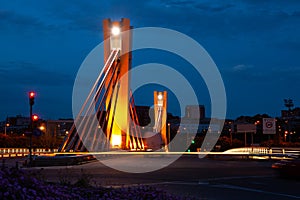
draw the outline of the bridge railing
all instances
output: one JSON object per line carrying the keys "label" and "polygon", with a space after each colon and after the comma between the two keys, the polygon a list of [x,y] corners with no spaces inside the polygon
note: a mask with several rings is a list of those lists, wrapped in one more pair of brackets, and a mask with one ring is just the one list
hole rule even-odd
{"label": "bridge railing", "polygon": [[245,147],[241,148],[237,148],[228,150],[223,153],[226,154],[234,154],[243,153],[251,155],[260,156],[267,156],[265,155],[272,156],[291,157],[294,156],[300,156],[300,148],[284,147],[271,147],[273,148],[265,147]]}
{"label": "bridge railing", "polygon": [[[274,147],[270,148],[266,147],[245,147],[241,148],[237,148],[228,150],[224,152],[210,152],[210,155],[214,155],[214,153],[218,156],[243,156],[249,158],[254,156],[257,157],[270,157],[268,158],[275,157],[300,157],[300,148],[280,147]],[[29,155],[29,149],[27,148],[0,148],[0,159],[2,158],[17,157],[24,157]],[[35,148],[32,154],[35,155],[44,155],[58,152],[58,149],[40,148]],[[195,152],[190,152],[193,153],[197,153]]]}
{"label": "bridge railing", "polygon": [[[24,157],[29,155],[29,149],[27,148],[0,148],[0,158],[15,157]],[[35,155],[42,155],[46,154],[53,153],[57,152],[57,149],[39,148],[35,148],[32,154]]]}

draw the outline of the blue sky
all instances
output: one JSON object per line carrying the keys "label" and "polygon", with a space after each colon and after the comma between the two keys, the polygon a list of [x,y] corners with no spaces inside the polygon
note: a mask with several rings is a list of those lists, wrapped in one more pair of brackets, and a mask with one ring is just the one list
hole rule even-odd
{"label": "blue sky", "polygon": [[[296,0],[280,1],[251,0],[231,1],[216,0],[196,1],[190,0],[116,1],[48,1],[0,1],[0,83],[1,99],[0,120],[18,114],[28,115],[28,105],[27,92],[32,89],[38,93],[34,109],[42,118],[49,119],[72,117],[71,108],[71,99],[73,83],[77,72],[83,60],[92,49],[102,41],[102,20],[108,18],[119,20],[124,17],[129,18],[133,27],[146,27],[150,26],[170,28],[184,33],[198,41],[209,53],[217,65],[223,78],[227,94],[228,106],[227,116],[232,119],[242,115],[253,115],[259,113],[266,113],[272,116],[280,116],[280,110],[284,108],[283,103],[283,98],[292,98],[296,106],[300,106],[300,2]],[[203,104],[209,107],[209,98],[204,90]],[[137,63],[141,60],[149,60],[149,58],[142,58],[143,54],[138,54]],[[197,88],[197,81],[191,76],[192,81]],[[203,87],[199,86],[198,91],[200,94]],[[136,102],[146,103],[143,99]],[[199,85],[203,84],[199,79]]]}

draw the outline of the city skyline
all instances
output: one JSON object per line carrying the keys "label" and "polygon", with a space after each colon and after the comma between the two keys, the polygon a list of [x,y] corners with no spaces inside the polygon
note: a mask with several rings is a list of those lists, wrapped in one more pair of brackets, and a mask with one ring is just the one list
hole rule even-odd
{"label": "city skyline", "polygon": [[[27,94],[31,89],[37,92],[36,103],[33,110],[45,119],[68,118],[72,117],[71,108],[72,89],[76,74],[83,60],[92,49],[103,40],[101,23],[103,19],[108,18],[118,20],[124,17],[130,18],[135,28],[154,26],[167,28],[182,32],[199,42],[208,52],[214,60],[222,76],[227,94],[227,118],[236,118],[242,115],[268,114],[272,116],[280,116],[280,111],[285,108],[283,99],[290,98],[294,100],[295,107],[299,107],[299,80],[300,70],[299,61],[300,29],[298,25],[300,21],[300,3],[296,1],[281,2],[277,1],[270,2],[264,1],[254,2],[246,1],[232,2],[214,1],[159,1],[137,2],[130,1],[92,2],[85,3],[47,2],[40,3],[36,1],[22,2],[3,2],[0,10],[1,40],[2,45],[0,63],[1,90],[3,94],[0,102],[2,106],[0,115],[1,119],[19,114],[26,116],[29,112]],[[210,107],[210,100],[204,84],[187,73],[188,77],[194,85],[200,85],[196,90],[199,94],[201,104]],[[152,53],[145,57],[137,52],[133,60],[133,66],[148,62],[161,62],[165,57]],[[176,68],[185,67],[184,63],[178,64],[178,60],[172,62],[173,56],[166,63]],[[150,102],[143,100],[153,95],[148,87],[149,94],[143,99],[136,98],[137,105],[144,105]],[[174,110],[171,103],[169,113]],[[150,55],[157,55],[154,59]]]}

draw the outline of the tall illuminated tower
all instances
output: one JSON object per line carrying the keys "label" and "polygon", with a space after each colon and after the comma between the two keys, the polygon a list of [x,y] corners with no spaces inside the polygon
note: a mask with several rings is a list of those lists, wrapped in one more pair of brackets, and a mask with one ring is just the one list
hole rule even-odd
{"label": "tall illuminated tower", "polygon": [[[122,76],[127,74],[131,67],[131,31],[129,31],[131,28],[129,19],[124,18],[120,21],[112,21],[108,19],[103,20],[104,46],[104,63],[106,62],[109,56],[113,50],[119,50],[121,56],[118,58],[120,63],[120,67],[118,85],[118,92],[114,92],[117,90],[108,91],[110,96],[111,94],[113,105],[110,107],[115,108],[108,111],[112,113],[109,114],[108,124],[112,124],[108,129],[111,133],[110,144],[111,142],[111,147],[124,148],[122,149],[128,148],[129,142],[129,104],[129,76]],[[107,82],[108,85],[108,79]]]}
{"label": "tall illuminated tower", "polygon": [[161,135],[162,139],[165,146],[165,150],[168,151],[168,148],[167,143],[168,145],[167,130],[166,122],[167,120],[167,91],[160,92],[156,91],[154,91],[154,117],[156,121],[155,120],[154,132],[162,134]]}

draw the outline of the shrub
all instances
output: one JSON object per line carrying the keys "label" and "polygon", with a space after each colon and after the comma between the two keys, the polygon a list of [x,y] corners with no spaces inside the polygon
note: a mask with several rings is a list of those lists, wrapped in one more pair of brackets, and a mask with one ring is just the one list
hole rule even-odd
{"label": "shrub", "polygon": [[24,171],[13,168],[9,169],[5,168],[0,171],[0,199],[6,200],[10,199],[27,200],[35,199],[36,200],[46,199],[53,200],[67,200],[76,199],[80,200],[89,199],[150,199],[189,199],[187,198],[183,198],[166,193],[166,192],[153,187],[147,186],[127,187],[115,189],[110,188],[96,187],[87,186],[85,182],[80,184],[72,185],[63,185],[56,183],[49,183],[39,179],[34,176],[34,175]]}

